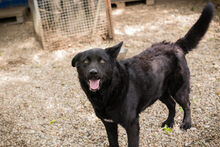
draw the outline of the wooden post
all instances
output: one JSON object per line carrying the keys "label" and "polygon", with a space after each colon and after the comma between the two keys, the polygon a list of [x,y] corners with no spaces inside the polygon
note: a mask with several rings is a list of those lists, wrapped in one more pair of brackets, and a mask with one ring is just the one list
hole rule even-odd
{"label": "wooden post", "polygon": [[110,36],[107,36],[111,39],[113,39],[114,35],[113,28],[112,20],[111,9],[111,0],[105,0],[106,13],[107,21],[108,35]]}
{"label": "wooden post", "polygon": [[37,0],[28,0],[29,5],[32,12],[33,17],[34,25],[35,32],[37,36],[37,39],[39,39],[44,49],[46,49],[46,45],[45,41],[43,28],[42,21],[40,14],[40,12]]}

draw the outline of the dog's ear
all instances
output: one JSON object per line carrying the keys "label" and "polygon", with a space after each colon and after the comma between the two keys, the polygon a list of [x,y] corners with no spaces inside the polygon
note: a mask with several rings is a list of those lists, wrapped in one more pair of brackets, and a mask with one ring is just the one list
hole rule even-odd
{"label": "dog's ear", "polygon": [[118,55],[123,44],[123,42],[120,42],[120,43],[112,47],[110,47],[105,49],[106,53],[114,59],[116,59]]}
{"label": "dog's ear", "polygon": [[82,53],[79,53],[76,55],[75,56],[72,60],[72,66],[75,67],[76,67],[78,61]]}

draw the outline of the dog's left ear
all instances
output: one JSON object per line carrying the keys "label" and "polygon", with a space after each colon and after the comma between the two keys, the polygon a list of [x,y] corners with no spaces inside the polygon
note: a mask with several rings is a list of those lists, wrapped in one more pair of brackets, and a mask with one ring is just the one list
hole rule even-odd
{"label": "dog's left ear", "polygon": [[105,49],[106,53],[114,59],[116,59],[118,55],[123,44],[123,42],[120,42],[120,43],[112,47],[110,47]]}
{"label": "dog's left ear", "polygon": [[75,67],[76,67],[77,63],[77,62],[79,59],[81,55],[81,53],[79,53],[76,55],[75,56],[72,60],[72,66]]}

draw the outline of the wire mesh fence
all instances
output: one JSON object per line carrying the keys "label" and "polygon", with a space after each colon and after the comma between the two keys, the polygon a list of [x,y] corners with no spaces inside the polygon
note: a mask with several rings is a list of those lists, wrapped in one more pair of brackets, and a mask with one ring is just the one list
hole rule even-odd
{"label": "wire mesh fence", "polygon": [[109,34],[109,19],[106,7],[106,0],[35,0],[31,1],[30,3],[34,20],[34,24],[36,33],[37,33],[41,40],[45,49],[58,49],[76,41],[82,40],[91,41],[98,38],[106,38]]}

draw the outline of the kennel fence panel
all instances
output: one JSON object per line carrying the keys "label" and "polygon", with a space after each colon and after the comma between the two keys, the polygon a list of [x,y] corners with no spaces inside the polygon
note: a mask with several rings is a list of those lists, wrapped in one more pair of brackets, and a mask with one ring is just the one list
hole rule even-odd
{"label": "kennel fence panel", "polygon": [[94,39],[101,38],[112,37],[112,29],[110,13],[111,9],[105,7],[111,6],[109,4],[105,4],[111,2],[108,0],[34,0],[32,1],[30,0],[31,7],[34,21],[35,31],[42,42],[44,49],[57,49],[65,47],[70,44],[74,42],[79,42],[80,40],[89,41],[94,41]]}

